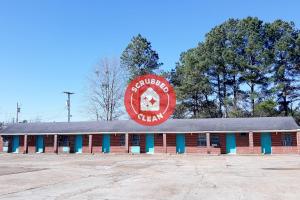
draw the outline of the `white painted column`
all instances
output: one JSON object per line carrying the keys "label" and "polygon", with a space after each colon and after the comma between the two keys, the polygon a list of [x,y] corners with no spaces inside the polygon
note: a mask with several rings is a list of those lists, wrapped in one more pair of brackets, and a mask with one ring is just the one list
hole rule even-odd
{"label": "white painted column", "polygon": [[300,155],[300,130],[298,130],[296,134],[297,142],[297,146],[298,152]]}
{"label": "white painted column", "polygon": [[58,153],[58,136],[56,133],[54,136],[54,142],[53,146],[54,144],[53,149],[54,147],[53,151],[54,153]]}
{"label": "white painted column", "polygon": [[210,140],[210,133],[206,133],[206,143],[207,149],[207,153],[210,153],[210,147],[211,149]]}
{"label": "white painted column", "polygon": [[28,138],[26,133],[24,136],[24,148],[23,152],[25,155],[28,151],[28,139],[27,141]]}
{"label": "white painted column", "polygon": [[94,153],[92,151],[93,147],[92,143],[93,139],[92,141],[93,138],[93,135],[91,134],[89,134],[89,153]]}
{"label": "white painted column", "polygon": [[163,133],[163,145],[164,153],[167,153],[167,138],[166,133]]}
{"label": "white painted column", "polygon": [[254,153],[254,147],[253,136],[253,132],[249,132],[249,147],[250,153]]}

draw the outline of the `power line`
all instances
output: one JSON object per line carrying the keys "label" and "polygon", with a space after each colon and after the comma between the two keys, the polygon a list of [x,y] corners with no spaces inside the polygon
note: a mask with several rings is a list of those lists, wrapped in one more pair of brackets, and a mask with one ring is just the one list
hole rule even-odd
{"label": "power line", "polygon": [[68,117],[68,122],[70,122],[70,118],[72,117],[70,109],[71,109],[71,107],[70,102],[71,104],[70,100],[70,96],[73,94],[75,94],[75,93],[64,91],[66,92],[62,92],[66,94],[67,94],[68,99],[67,100]]}

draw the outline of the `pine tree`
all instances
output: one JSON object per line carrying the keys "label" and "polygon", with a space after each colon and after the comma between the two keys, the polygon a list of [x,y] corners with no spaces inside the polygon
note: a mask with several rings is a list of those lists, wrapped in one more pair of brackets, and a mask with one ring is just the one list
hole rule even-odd
{"label": "pine tree", "polygon": [[124,67],[128,73],[129,77],[129,81],[133,79],[137,76],[154,73],[154,72],[163,64],[159,62],[159,57],[157,52],[153,50],[150,42],[139,34],[135,37],[133,37],[131,41],[123,52],[121,56],[121,63],[122,67]]}

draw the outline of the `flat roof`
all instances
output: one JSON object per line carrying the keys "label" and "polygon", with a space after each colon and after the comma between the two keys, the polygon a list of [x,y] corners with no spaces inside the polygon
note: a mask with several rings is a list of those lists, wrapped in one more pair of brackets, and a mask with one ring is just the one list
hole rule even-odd
{"label": "flat roof", "polygon": [[194,119],[169,119],[164,123],[157,126],[145,126],[138,124],[132,120],[99,121],[71,122],[49,122],[11,124],[0,130],[0,135],[8,135],[27,134],[31,135],[38,134],[78,134],[101,133],[193,133],[208,132],[212,133],[231,132],[281,132],[295,131],[300,128],[292,117],[255,117],[253,118],[216,118]]}

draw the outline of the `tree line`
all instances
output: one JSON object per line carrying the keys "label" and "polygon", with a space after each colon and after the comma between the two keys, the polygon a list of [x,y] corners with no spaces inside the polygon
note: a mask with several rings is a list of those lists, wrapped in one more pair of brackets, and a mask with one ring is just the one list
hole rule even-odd
{"label": "tree line", "polygon": [[[299,90],[300,82],[300,33],[293,23],[281,20],[277,20],[271,23],[264,22],[257,18],[249,17],[244,19],[230,19],[212,29],[205,35],[205,39],[196,46],[182,53],[174,69],[170,71],[163,71],[159,68],[163,65],[159,60],[159,55],[152,47],[150,42],[140,34],[134,37],[122,53],[120,60],[120,69],[124,77],[126,73],[126,80],[130,81],[137,76],[150,73],[154,73],[165,76],[175,88],[177,99],[177,106],[173,118],[226,117],[241,117],[293,115],[291,116],[300,116],[299,104],[300,96]],[[107,78],[103,80],[112,80]]]}
{"label": "tree line", "polygon": [[265,23],[257,18],[250,17],[243,19],[230,19],[215,27],[207,33],[204,41],[199,43],[197,47],[188,50],[182,53],[175,69],[170,72],[170,80],[176,89],[179,103],[175,116],[179,118],[186,117],[196,118],[199,117],[236,117],[292,115],[299,111],[300,39],[299,30],[296,29],[294,23],[277,20],[271,23]]}

